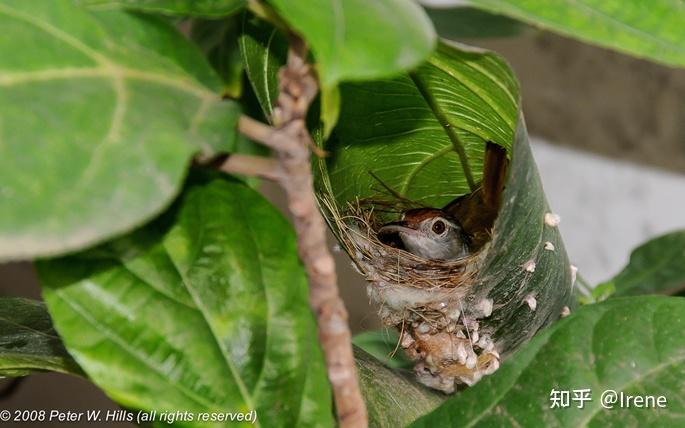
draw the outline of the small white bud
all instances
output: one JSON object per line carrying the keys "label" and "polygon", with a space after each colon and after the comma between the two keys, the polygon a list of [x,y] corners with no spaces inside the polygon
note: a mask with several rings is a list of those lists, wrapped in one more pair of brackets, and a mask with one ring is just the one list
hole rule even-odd
{"label": "small white bud", "polygon": [[549,241],[546,241],[544,244],[544,249],[550,251],[554,251],[555,249],[555,247],[553,243]]}
{"label": "small white bud", "polygon": [[480,338],[476,345],[485,350],[492,343],[489,335],[485,334],[483,334]]}
{"label": "small white bud", "polygon": [[570,265],[571,275],[572,282],[572,286],[575,284],[577,276],[578,268],[574,265]]}
{"label": "small white bud", "polygon": [[524,300],[524,302],[528,305],[532,312],[536,310],[537,304],[536,298],[532,295],[528,295]]}
{"label": "small white bud", "polygon": [[561,217],[559,215],[549,212],[545,214],[544,219],[545,224],[546,224],[551,227],[557,227],[561,221]]}
{"label": "small white bud", "polygon": [[535,272],[536,266],[536,264],[534,260],[530,260],[525,263],[524,262],[523,269],[526,271],[531,273]]}
{"label": "small white bud", "polygon": [[415,342],[411,335],[406,333],[404,333],[402,337],[401,344],[402,347],[406,349],[407,348],[411,347]]}
{"label": "small white bud", "polygon": [[475,353],[470,353],[465,363],[466,368],[471,369],[475,368],[477,363],[477,357]]}
{"label": "small white bud", "polygon": [[466,349],[462,341],[461,343],[461,340],[457,346],[456,353],[455,357],[458,362],[463,365],[466,361],[468,356],[467,353]]}
{"label": "small white bud", "polygon": [[559,214],[550,213],[546,213],[545,216],[545,223],[546,225],[551,227],[555,227],[559,226],[559,223],[561,223],[561,217],[559,217]]}
{"label": "small white bud", "polygon": [[493,300],[488,298],[485,298],[480,301],[474,306],[474,309],[482,314],[483,317],[488,317],[492,314],[493,308]]}
{"label": "small white bud", "polygon": [[564,306],[562,309],[561,313],[561,317],[564,318],[570,315],[571,312],[569,307],[568,306]]}

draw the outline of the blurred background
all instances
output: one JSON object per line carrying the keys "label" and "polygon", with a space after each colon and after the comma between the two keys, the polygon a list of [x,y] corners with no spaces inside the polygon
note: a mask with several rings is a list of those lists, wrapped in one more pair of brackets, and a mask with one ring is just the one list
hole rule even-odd
{"label": "blurred background", "polygon": [[[463,24],[455,38],[463,42],[497,51],[511,63],[521,84],[525,117],[532,139],[532,147],[552,210],[562,217],[561,230],[571,260],[590,284],[595,284],[611,277],[625,265],[633,248],[648,239],[669,231],[685,228],[685,71],[657,65],[541,31],[505,19],[488,38],[471,38],[478,29],[478,19],[461,14],[471,26]],[[32,375],[16,386],[0,379],[0,409],[60,409],[65,410],[118,409],[105,395],[87,382],[73,377],[54,374]],[[368,302],[364,280],[352,269],[347,255],[337,253],[339,284],[348,308],[353,333],[380,327],[374,308]],[[0,264],[0,295],[40,298],[40,291],[32,265],[25,263]],[[266,183],[262,189],[267,197],[283,208],[284,200],[278,188]],[[455,21],[434,15],[438,30],[449,33]]]}

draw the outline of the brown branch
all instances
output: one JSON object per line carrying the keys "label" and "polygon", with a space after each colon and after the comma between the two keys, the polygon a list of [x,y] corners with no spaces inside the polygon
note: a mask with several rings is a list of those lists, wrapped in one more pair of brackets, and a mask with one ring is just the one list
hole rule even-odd
{"label": "brown branch", "polygon": [[351,335],[348,324],[348,314],[338,292],[334,260],[327,246],[325,224],[318,209],[313,189],[313,181],[310,160],[310,149],[315,147],[306,127],[305,118],[308,108],[318,91],[317,83],[310,67],[306,62],[307,47],[301,39],[292,37],[287,64],[279,71],[279,83],[280,93],[274,113],[273,122],[277,128],[272,128],[251,119],[241,119],[239,129],[243,134],[273,149],[283,175],[279,182],[286,192],[289,209],[293,216],[298,243],[298,251],[307,271],[310,284],[310,304],[317,318],[319,338],[325,357],[329,380],[332,387],[339,426],[344,428],[353,427],[364,427],[368,425],[366,409],[361,394],[351,344]]}
{"label": "brown branch", "polygon": [[278,161],[273,158],[238,154],[232,154],[223,162],[218,167],[218,169],[227,173],[252,176],[274,181],[280,181],[284,177]]}
{"label": "brown branch", "polygon": [[276,130],[270,126],[246,116],[241,116],[238,120],[238,131],[250,139],[269,148],[276,150],[278,146],[274,144],[274,134]]}

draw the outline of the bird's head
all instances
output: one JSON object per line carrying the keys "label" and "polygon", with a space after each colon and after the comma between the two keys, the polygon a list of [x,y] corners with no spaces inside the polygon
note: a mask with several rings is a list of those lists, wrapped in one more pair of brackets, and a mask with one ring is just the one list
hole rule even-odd
{"label": "bird's head", "polygon": [[400,240],[404,249],[413,254],[425,258],[437,260],[452,260],[469,256],[469,238],[457,220],[444,211],[431,208],[420,208],[406,211],[399,221],[387,224],[381,227],[378,234],[381,241],[387,243]]}

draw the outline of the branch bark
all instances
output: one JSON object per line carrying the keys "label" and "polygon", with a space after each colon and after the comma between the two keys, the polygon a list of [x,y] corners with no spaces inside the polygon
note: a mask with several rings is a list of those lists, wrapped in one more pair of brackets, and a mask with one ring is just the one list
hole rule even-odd
{"label": "branch bark", "polygon": [[[366,410],[359,386],[352,348],[347,312],[338,292],[335,264],[326,242],[326,225],[319,211],[314,193],[309,150],[316,147],[306,127],[306,113],[318,90],[317,82],[307,61],[307,48],[302,38],[292,37],[287,64],[279,71],[279,85],[280,93],[273,115],[274,128],[248,118],[241,119],[239,123],[240,132],[274,150],[279,172],[276,179],[286,192],[289,209],[293,216],[298,243],[299,254],[308,274],[310,286],[310,304],[317,318],[319,338],[325,357],[329,381],[332,387],[339,426],[345,428],[367,427],[368,423]],[[243,160],[234,158],[232,169],[236,169],[236,162]],[[247,166],[238,168],[245,174]]]}
{"label": "branch bark", "polygon": [[283,174],[281,170],[279,162],[273,158],[238,154],[232,154],[218,166],[218,169],[227,173],[251,176],[279,182],[283,179]]}

